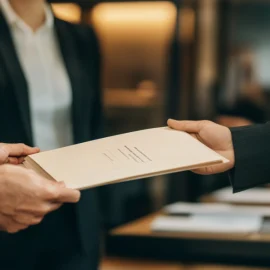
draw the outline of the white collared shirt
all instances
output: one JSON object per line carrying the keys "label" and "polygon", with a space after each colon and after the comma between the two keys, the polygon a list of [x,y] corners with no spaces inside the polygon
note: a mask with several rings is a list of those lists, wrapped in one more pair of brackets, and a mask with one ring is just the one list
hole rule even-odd
{"label": "white collared shirt", "polygon": [[46,19],[44,24],[35,32],[14,12],[8,0],[0,0],[0,6],[10,28],[19,60],[28,83],[28,87],[33,135],[35,145],[41,148],[41,150],[48,150],[66,146],[72,144],[72,133],[71,112],[72,96],[70,83],[66,68],[63,61],[56,35],[54,29],[54,18],[49,6],[45,4]]}

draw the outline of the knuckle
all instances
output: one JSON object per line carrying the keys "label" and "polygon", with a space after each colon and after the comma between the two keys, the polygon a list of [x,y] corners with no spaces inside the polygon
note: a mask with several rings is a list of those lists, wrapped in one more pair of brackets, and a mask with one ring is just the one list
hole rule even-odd
{"label": "knuckle", "polygon": [[208,125],[208,120],[203,120],[198,123],[199,130],[201,130],[206,126]]}
{"label": "knuckle", "polygon": [[53,193],[53,199],[58,200],[60,197],[60,191],[57,189],[55,189]]}
{"label": "knuckle", "polygon": [[207,125],[211,124],[212,122],[208,120],[203,120],[202,123],[204,126]]}
{"label": "knuckle", "polygon": [[59,198],[60,194],[59,190],[53,185],[50,185],[46,190],[47,196],[48,194],[48,199],[55,200],[57,200]]}

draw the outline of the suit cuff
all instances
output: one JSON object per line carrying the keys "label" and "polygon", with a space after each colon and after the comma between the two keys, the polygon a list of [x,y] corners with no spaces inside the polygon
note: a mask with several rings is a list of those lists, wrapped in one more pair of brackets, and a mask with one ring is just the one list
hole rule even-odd
{"label": "suit cuff", "polygon": [[242,191],[256,186],[263,185],[269,182],[270,174],[269,158],[270,152],[270,124],[264,125],[256,125],[238,128],[231,128],[232,137],[235,154],[235,167],[229,172],[229,176],[231,184],[233,188],[234,193]]}

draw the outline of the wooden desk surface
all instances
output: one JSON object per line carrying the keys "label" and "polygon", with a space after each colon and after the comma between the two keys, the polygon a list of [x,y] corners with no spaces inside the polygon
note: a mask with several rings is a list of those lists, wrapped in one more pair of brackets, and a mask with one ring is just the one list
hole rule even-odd
{"label": "wooden desk surface", "polygon": [[158,212],[135,221],[119,227],[111,231],[111,235],[117,236],[118,235],[124,236],[151,237],[167,238],[196,239],[211,239],[215,240],[238,241],[251,241],[270,242],[270,234],[260,234],[256,233],[248,234],[244,233],[242,234],[236,233],[238,234],[232,234],[210,233],[184,233],[180,233],[152,232],[151,229],[151,224],[156,217],[162,213]]}
{"label": "wooden desk surface", "polygon": [[265,268],[234,266],[217,265],[203,264],[198,265],[194,264],[168,263],[154,261],[138,260],[134,260],[119,258],[105,258],[101,265],[100,270],[266,270],[270,268]]}
{"label": "wooden desk surface", "polygon": [[151,261],[139,260],[134,260],[119,258],[107,258],[103,260],[100,270],[181,270],[183,269],[181,265],[176,263],[167,263]]}
{"label": "wooden desk surface", "polygon": [[[269,270],[270,262],[269,258],[270,254],[270,234],[236,234],[196,233],[177,233],[155,232],[151,232],[151,222],[161,213],[156,213],[119,227],[111,231],[108,236],[106,249],[108,256],[139,259],[143,258],[151,260],[169,261],[204,262],[238,265],[250,265],[259,267],[263,267],[267,266]],[[249,269],[247,268],[241,268],[234,266],[231,268],[217,268],[208,266],[204,267],[199,266],[181,265],[168,265],[165,267],[177,267],[181,269],[195,270],[200,269]],[[137,269],[149,269],[143,267]],[[117,270],[123,268],[114,268]],[[252,268],[256,270],[261,268]],[[135,260],[136,264],[139,262]]]}

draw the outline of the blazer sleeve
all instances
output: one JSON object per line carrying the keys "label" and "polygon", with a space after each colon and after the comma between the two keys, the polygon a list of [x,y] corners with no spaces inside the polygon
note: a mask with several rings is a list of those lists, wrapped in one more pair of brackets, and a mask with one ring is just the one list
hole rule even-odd
{"label": "blazer sleeve", "polygon": [[235,165],[234,169],[230,173],[230,179],[234,192],[238,192],[257,186],[266,184],[270,182],[270,123],[265,124],[255,125],[246,127],[236,128],[231,128],[232,136],[233,143],[235,151]]}

